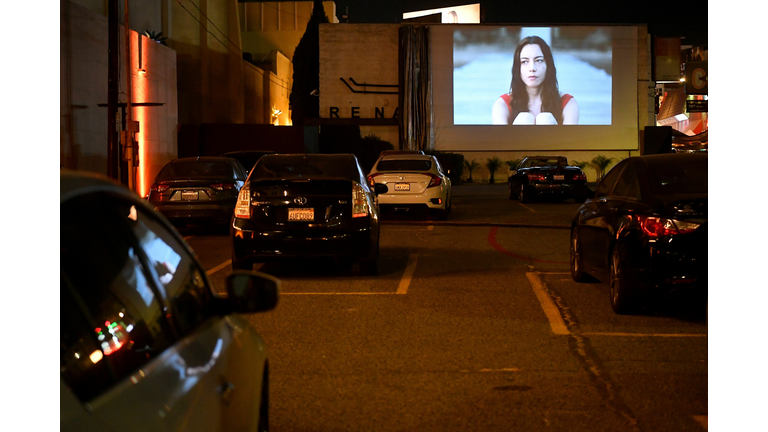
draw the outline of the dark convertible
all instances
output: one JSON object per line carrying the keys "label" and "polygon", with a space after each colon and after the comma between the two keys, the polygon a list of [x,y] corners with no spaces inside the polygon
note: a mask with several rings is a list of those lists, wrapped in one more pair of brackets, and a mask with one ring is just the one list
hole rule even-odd
{"label": "dark convertible", "polygon": [[530,202],[542,195],[554,196],[564,199],[573,198],[578,202],[582,202],[592,193],[587,186],[586,174],[577,166],[569,166],[566,158],[561,156],[531,156],[523,159],[519,164],[516,170],[510,172],[508,179],[508,195],[509,199],[519,198],[522,203]]}

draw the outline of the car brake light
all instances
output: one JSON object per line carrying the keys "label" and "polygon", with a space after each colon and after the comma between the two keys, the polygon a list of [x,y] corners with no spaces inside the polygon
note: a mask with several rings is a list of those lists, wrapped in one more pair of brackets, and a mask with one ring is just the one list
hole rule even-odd
{"label": "car brake light", "polygon": [[542,174],[532,173],[528,173],[527,176],[528,180],[538,181],[542,181],[546,179],[544,175]]}
{"label": "car brake light", "polygon": [[421,173],[424,175],[432,177],[427,187],[428,188],[438,186],[440,185],[442,181],[441,177],[438,176],[431,173]]}
{"label": "car brake light", "polygon": [[153,184],[150,188],[151,191],[161,193],[169,189],[169,185],[163,185]]}
{"label": "car brake light", "polygon": [[366,198],[364,189],[361,185],[357,183],[353,183],[353,203],[352,216],[353,218],[360,217],[364,217],[369,215],[370,209]]}
{"label": "car brake light", "polygon": [[664,218],[648,216],[638,215],[637,218],[642,230],[648,237],[655,238],[668,235],[691,233],[697,229],[701,224]]}
{"label": "car brake light", "polygon": [[240,218],[250,218],[250,208],[251,206],[250,187],[246,184],[240,191],[238,195],[237,202],[235,208],[235,217]]}
{"label": "car brake light", "polygon": [[368,176],[367,177],[368,184],[371,186],[375,186],[375,182],[374,178],[382,174],[383,173],[375,173]]}
{"label": "car brake light", "polygon": [[221,191],[226,190],[232,190],[236,188],[234,184],[230,183],[219,183],[217,184],[213,184],[212,183],[211,188]]}
{"label": "car brake light", "polygon": [[572,178],[574,180],[586,180],[586,175],[583,173],[577,173],[579,174],[575,174]]}

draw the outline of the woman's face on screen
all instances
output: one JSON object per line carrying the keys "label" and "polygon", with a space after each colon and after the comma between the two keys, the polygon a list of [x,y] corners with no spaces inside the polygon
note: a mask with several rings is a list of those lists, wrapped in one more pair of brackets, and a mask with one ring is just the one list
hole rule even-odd
{"label": "woman's face on screen", "polygon": [[524,83],[530,87],[538,87],[545,80],[547,67],[541,47],[537,44],[530,44],[523,47],[520,54],[521,68],[521,77]]}

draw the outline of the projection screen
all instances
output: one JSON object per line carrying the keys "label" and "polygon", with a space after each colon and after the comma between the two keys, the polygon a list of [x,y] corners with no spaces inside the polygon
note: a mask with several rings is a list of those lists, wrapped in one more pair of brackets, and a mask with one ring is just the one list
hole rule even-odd
{"label": "projection screen", "polygon": [[[638,65],[637,26],[576,26],[542,27],[468,25],[439,25],[430,27],[435,149],[444,151],[589,150],[632,150],[638,148]],[[513,91],[513,69],[517,72],[517,92]],[[521,60],[514,66],[518,46]]]}

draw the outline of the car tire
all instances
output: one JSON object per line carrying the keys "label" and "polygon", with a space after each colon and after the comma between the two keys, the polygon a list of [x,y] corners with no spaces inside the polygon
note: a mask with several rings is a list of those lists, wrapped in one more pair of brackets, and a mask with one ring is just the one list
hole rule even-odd
{"label": "car tire", "polygon": [[511,182],[508,182],[508,199],[510,200],[514,200],[518,197],[517,196],[513,191]]}
{"label": "car tire", "polygon": [[521,185],[520,189],[519,198],[522,203],[528,203],[532,202],[535,197],[535,194],[526,189],[525,185]]}
{"label": "car tire", "polygon": [[615,313],[624,315],[634,313],[638,305],[630,303],[633,299],[627,294],[631,289],[635,282],[630,280],[624,270],[624,265],[623,246],[618,243],[613,249],[610,260],[609,281],[609,286],[610,300],[612,308]]}
{"label": "car tire", "polygon": [[575,228],[571,229],[570,254],[570,267],[572,278],[575,282],[585,282],[588,276],[584,273],[581,254],[581,247],[577,232]]}
{"label": "car tire", "polygon": [[450,196],[448,198],[447,196],[447,201],[448,205],[446,211],[447,214],[450,214],[452,211],[452,200]]}
{"label": "car tire", "polygon": [[269,381],[268,370],[266,366],[265,368],[262,385],[261,400],[259,412],[258,432],[269,432]]}
{"label": "car tire", "polygon": [[249,260],[242,259],[238,259],[238,257],[233,253],[231,257],[231,264],[232,270],[253,270],[253,262]]}

